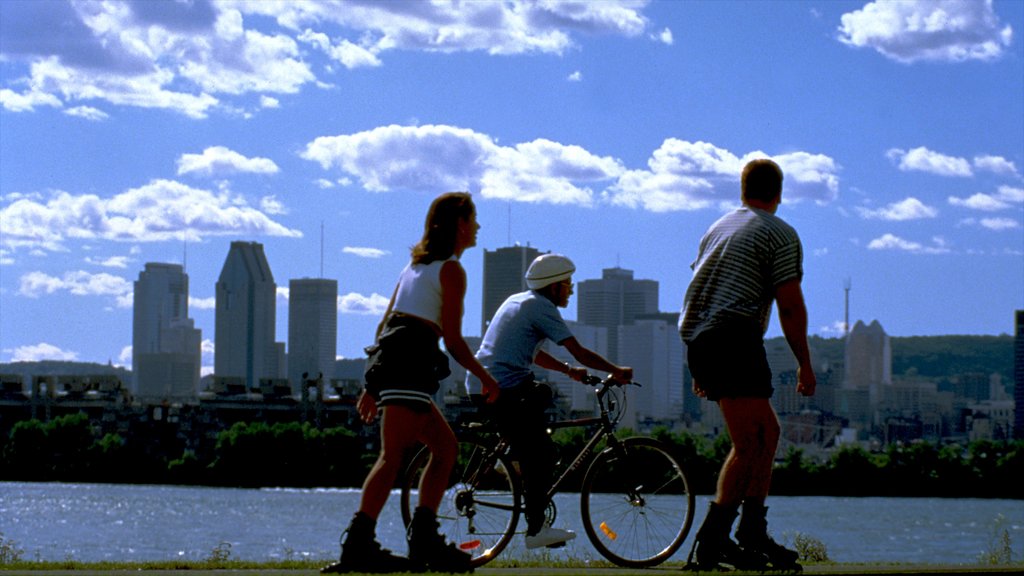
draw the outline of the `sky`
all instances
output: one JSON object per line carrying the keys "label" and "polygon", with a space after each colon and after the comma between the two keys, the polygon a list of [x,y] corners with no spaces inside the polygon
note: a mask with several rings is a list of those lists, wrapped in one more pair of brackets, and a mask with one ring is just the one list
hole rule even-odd
{"label": "sky", "polygon": [[[0,362],[54,359],[131,365],[133,283],[148,262],[183,263],[190,280],[190,315],[202,331],[204,374],[213,370],[216,283],[232,240],[262,242],[277,286],[277,340],[287,342],[287,287],[291,279],[323,277],[338,280],[338,357],[357,358],[369,343],[434,196],[448,190],[468,190],[474,195],[482,230],[461,259],[468,277],[463,332],[479,336],[483,251],[520,243],[567,255],[577,263],[576,281],[601,277],[603,269],[619,266],[660,284],[659,309],[678,312],[701,235],[713,221],[739,204],[739,172],[750,158],[773,157],[786,172],[780,216],[798,230],[804,247],[804,286],[811,335],[840,337],[849,294],[849,322],[877,320],[890,336],[1014,333],[1013,315],[1024,300],[1024,1],[764,1],[434,2],[178,0],[109,1],[3,0],[0,4]],[[767,335],[782,334],[775,316]],[[564,317],[576,319],[575,296]]]}

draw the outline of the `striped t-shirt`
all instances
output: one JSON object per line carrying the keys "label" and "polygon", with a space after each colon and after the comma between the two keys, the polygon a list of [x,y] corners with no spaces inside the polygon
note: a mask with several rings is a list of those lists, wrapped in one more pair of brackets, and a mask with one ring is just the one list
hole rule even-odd
{"label": "striped t-shirt", "polygon": [[687,290],[679,326],[683,341],[690,342],[705,330],[719,325],[742,323],[760,326],[763,333],[767,329],[776,287],[788,281],[802,278],[802,248],[796,231],[781,219],[766,211],[745,206],[724,216],[712,225],[702,238],[697,259],[691,266],[694,276]]}

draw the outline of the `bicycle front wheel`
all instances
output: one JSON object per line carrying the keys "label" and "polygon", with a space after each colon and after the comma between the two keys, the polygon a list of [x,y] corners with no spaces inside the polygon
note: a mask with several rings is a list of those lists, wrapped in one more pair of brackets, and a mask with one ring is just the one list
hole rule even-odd
{"label": "bicycle front wheel", "polygon": [[685,539],[693,521],[695,501],[682,468],[663,444],[653,439],[636,437],[621,440],[601,452],[590,465],[584,478],[581,494],[581,512],[584,529],[595,548],[606,558],[618,565],[628,567],[652,567],[673,556]]}
{"label": "bicycle front wheel", "polygon": [[[460,439],[458,460],[453,469],[437,515],[440,534],[464,551],[472,555],[472,567],[479,567],[496,557],[506,546],[514,535],[520,512],[521,496],[519,478],[511,462],[502,455],[495,455],[487,445],[472,439]],[[401,509],[406,528],[411,522],[414,510],[417,505],[419,483],[430,454],[424,447],[412,460],[402,480],[401,493]]]}

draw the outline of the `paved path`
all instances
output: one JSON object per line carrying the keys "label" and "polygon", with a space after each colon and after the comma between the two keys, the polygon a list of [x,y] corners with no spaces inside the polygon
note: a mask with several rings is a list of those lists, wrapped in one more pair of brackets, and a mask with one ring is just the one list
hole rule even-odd
{"label": "paved path", "polygon": [[[803,575],[878,575],[911,574],[924,575],[933,574],[956,575],[960,574],[981,575],[1003,575],[1024,573],[1024,564],[1000,566],[980,565],[926,565],[894,564],[824,564],[809,566],[804,570]],[[224,576],[320,576],[316,570],[276,570],[272,569],[212,570],[79,570],[11,571],[0,569],[0,576],[14,575],[41,576]],[[670,574],[682,576],[699,573],[683,571],[677,567],[664,566],[649,569],[524,567],[520,568],[480,568],[473,573],[477,576],[666,576]],[[752,574],[763,575],[784,574],[780,572],[729,572],[729,576]],[[727,574],[720,572],[707,572],[703,574]]]}

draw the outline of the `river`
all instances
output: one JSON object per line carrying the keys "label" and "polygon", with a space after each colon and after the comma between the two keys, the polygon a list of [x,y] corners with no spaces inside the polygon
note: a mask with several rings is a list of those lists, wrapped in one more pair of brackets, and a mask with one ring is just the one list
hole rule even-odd
{"label": "river", "polygon": [[[314,559],[327,561],[337,557],[339,535],[358,506],[359,490],[342,489],[239,489],[150,485],[126,485],[0,482],[0,532],[4,542],[23,550],[23,560],[96,561],[202,560],[218,554],[246,560]],[[1009,535],[1014,560],[1024,559],[1024,500],[906,498],[778,497],[769,497],[769,528],[776,540],[789,544],[798,533],[822,542],[832,561],[847,563],[873,562],[971,564],[989,551],[1002,549],[1004,531]],[[579,537],[560,550],[527,551],[518,536],[501,557],[526,559],[602,559],[588,541],[580,523],[577,494],[557,495],[558,526],[575,530]],[[380,542],[395,551],[406,553],[397,494],[392,495],[377,527]],[[707,506],[708,496],[698,497],[694,527],[675,560],[684,560]]]}

